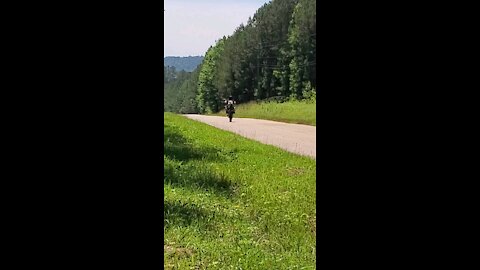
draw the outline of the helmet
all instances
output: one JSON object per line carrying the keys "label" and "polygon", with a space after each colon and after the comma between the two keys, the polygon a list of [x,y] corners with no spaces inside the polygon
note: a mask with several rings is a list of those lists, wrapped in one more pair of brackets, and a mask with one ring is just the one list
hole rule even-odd
{"label": "helmet", "polygon": [[231,96],[230,95],[228,99],[230,100],[233,100],[233,97]]}

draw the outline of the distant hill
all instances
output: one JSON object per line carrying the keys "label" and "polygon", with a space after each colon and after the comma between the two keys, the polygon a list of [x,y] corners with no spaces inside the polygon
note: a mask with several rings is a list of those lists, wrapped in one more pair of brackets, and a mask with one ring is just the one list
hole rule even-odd
{"label": "distant hill", "polygon": [[164,58],[164,66],[168,66],[175,67],[176,71],[184,70],[190,72],[194,70],[203,60],[204,56],[198,56],[178,57],[170,56]]}

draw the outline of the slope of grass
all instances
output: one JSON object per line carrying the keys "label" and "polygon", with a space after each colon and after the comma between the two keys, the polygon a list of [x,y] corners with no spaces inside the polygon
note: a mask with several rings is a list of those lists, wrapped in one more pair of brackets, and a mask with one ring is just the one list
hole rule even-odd
{"label": "slope of grass", "polygon": [[[269,102],[259,103],[253,102],[236,105],[236,112],[234,117],[243,118],[247,118],[264,119],[282,122],[304,124],[316,126],[316,103],[297,101],[289,101],[283,103]],[[225,114],[223,110],[218,113],[214,114],[224,116]]]}
{"label": "slope of grass", "polygon": [[165,113],[164,166],[164,262],[165,269],[315,269],[316,242],[315,237],[316,226],[315,189],[316,165],[314,160],[283,151],[272,146],[264,145],[228,132],[173,114]]}

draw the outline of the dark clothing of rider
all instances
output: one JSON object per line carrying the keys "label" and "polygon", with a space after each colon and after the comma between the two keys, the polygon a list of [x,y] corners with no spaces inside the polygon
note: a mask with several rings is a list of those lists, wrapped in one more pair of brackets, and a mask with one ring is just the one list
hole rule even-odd
{"label": "dark clothing of rider", "polygon": [[228,110],[229,104],[232,104],[231,108],[232,108],[234,114],[235,112],[235,108],[234,110],[233,104],[235,104],[235,101],[234,101],[232,96],[229,96],[228,100],[225,100],[225,105],[226,103],[225,108],[226,112],[228,115]]}

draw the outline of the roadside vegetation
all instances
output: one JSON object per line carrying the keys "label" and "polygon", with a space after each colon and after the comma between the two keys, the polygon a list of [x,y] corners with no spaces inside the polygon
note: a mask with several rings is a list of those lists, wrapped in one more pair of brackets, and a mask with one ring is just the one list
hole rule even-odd
{"label": "roadside vegetation", "polygon": [[[316,101],[289,101],[281,103],[273,102],[250,102],[248,103],[235,105],[236,111],[234,118],[248,118],[263,119],[282,122],[291,123],[311,125],[316,126]],[[225,111],[224,110],[211,115],[225,116]]]}
{"label": "roadside vegetation", "polygon": [[284,151],[269,145],[265,145],[184,117],[170,113],[164,113],[164,269],[314,269],[316,262],[316,205],[315,201],[316,183],[316,165],[314,160]]}

